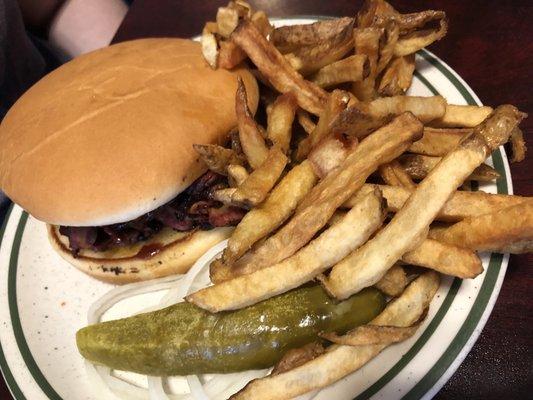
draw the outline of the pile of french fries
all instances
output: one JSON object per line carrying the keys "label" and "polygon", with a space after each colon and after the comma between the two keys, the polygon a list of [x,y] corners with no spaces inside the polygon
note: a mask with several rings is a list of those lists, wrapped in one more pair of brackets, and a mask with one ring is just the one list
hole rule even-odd
{"label": "pile of french fries", "polygon": [[476,251],[523,253],[533,251],[533,203],[530,198],[469,191],[467,181],[494,181],[500,174],[484,162],[499,146],[511,142],[514,162],[523,160],[526,150],[519,122],[527,116],[509,104],[497,107],[450,105],[442,96],[422,97],[405,96],[415,71],[414,53],[446,35],[447,21],[444,12],[431,10],[402,15],[384,0],[368,0],[355,18],[336,18],[310,24],[272,28],[265,13],[253,10],[246,2],[236,0],[218,10],[215,22],[207,22],[202,35],[202,48],[206,59],[213,68],[232,68],[247,61],[262,84],[262,100],[266,113],[266,130],[249,111],[244,83],[239,82],[235,104],[239,130],[231,133],[231,149],[215,145],[194,146],[211,170],[228,176],[231,187],[213,193],[218,201],[250,210],[233,232],[222,257],[212,262],[209,270],[213,285],[187,296],[187,300],[211,312],[241,309],[317,279],[334,299],[344,299],[372,285],[392,298],[383,312],[367,325],[342,335],[324,331],[321,341],[288,353],[269,376],[250,382],[234,399],[272,399],[291,398],[330,384],[355,371],[389,345],[410,338],[420,324],[439,285],[439,273],[462,278],[474,278],[484,270]]}

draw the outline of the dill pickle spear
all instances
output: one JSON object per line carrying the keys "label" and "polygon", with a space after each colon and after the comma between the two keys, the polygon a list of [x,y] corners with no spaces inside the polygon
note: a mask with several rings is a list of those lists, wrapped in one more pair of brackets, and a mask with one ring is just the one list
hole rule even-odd
{"label": "dill pickle spear", "polygon": [[179,303],[164,309],[123,319],[105,322],[85,327],[77,332],[77,343],[80,353],[90,361],[117,369],[157,376],[209,373],[227,373],[273,366],[287,350],[302,346],[317,339],[317,333],[324,331],[343,333],[357,326],[368,322],[381,312],[385,304],[384,296],[375,288],[368,288],[340,303],[328,297],[320,286],[316,285],[297,289],[241,310],[212,314],[189,303]]}

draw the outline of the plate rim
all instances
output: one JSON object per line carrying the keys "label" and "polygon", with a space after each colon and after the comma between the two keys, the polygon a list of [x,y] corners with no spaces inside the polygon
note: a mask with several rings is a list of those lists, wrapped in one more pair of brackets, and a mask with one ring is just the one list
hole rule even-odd
{"label": "plate rim", "polygon": [[[510,256],[492,253],[487,270],[478,293],[464,321],[442,355],[417,383],[402,398],[406,399],[430,398],[440,390],[458,368],[477,340],[497,300]],[[428,50],[424,49],[417,53],[442,73],[448,81],[461,95],[468,104],[481,105],[481,101],[469,86],[448,64]],[[356,399],[368,398],[385,386],[390,380],[386,380],[376,389],[376,385],[403,362],[405,365],[399,367],[398,373],[412,359],[406,356],[413,351],[413,357],[424,344],[435,331],[441,320],[436,321],[433,329],[428,333],[432,323],[437,319],[436,315],[422,334],[398,362],[386,371],[368,388],[356,397]],[[504,171],[502,178],[496,182],[497,192],[512,194],[512,179],[504,148],[500,148],[492,154],[496,169]],[[1,341],[0,342],[0,369],[13,398],[17,400],[27,399],[13,375],[5,357]],[[40,376],[35,376],[24,355],[19,343],[19,336],[15,333],[16,342],[26,366],[39,387],[50,400],[62,400],[37,367]],[[18,315],[16,300],[16,265],[15,265],[13,282],[8,278],[8,297],[11,328],[14,329],[12,310]],[[28,213],[23,211],[17,224],[10,254],[9,276],[12,272],[11,266],[18,235],[19,247]],[[16,206],[11,203],[0,229],[0,248],[13,210]],[[461,279],[455,278],[439,311],[444,307],[444,304],[452,292],[451,303],[461,284]],[[270,18],[274,21],[297,19],[324,19],[333,17],[300,15],[283,18]],[[416,74],[431,91],[432,85],[421,74]],[[48,388],[42,386],[42,379],[47,384]],[[22,341],[27,344],[22,331]],[[424,336],[427,332],[429,336],[425,340]],[[449,310],[445,309],[443,316]]]}

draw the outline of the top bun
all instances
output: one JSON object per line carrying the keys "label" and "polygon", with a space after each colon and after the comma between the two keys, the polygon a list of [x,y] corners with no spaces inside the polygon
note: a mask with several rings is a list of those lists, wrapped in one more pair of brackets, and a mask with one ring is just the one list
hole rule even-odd
{"label": "top bun", "polygon": [[121,43],[84,55],[65,64],[42,79],[23,95],[10,110],[0,125],[0,186],[9,197],[37,218],[50,224],[76,226],[96,226],[128,221],[144,214],[167,202],[185,189],[207,169],[191,146],[196,143],[205,144],[223,141],[228,131],[236,125],[234,102],[238,76],[242,77],[247,87],[250,109],[257,110],[258,88],[252,73],[243,69],[213,71],[204,60],[199,43],[183,39],[143,39]]}

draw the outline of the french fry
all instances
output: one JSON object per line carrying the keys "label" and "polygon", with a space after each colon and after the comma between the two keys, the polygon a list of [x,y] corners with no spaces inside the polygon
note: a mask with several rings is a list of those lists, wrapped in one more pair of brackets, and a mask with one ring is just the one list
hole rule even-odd
{"label": "french fry", "polygon": [[293,123],[297,106],[295,96],[290,92],[279,96],[274,103],[270,112],[268,115],[267,128],[267,138],[271,140],[273,144],[278,145],[284,153],[287,153],[289,149],[292,133],[292,123]]}
{"label": "french fry", "polygon": [[378,93],[382,96],[388,96],[403,95],[411,85],[413,75],[415,68],[415,59],[414,54],[406,56],[400,57],[393,59],[385,69],[379,84]]}
{"label": "french fry", "polygon": [[462,247],[456,246],[430,239],[426,239],[415,249],[402,255],[402,261],[410,264],[429,268],[447,275],[455,276],[461,278],[473,278],[480,274],[483,270],[481,261],[475,253]]}
{"label": "french fry", "polygon": [[270,23],[270,22],[265,12],[261,11],[258,11],[253,14],[251,18],[251,22],[255,25],[265,38],[267,37],[273,32],[274,28]]}
{"label": "french fry", "polygon": [[432,230],[430,236],[439,241],[479,251],[506,252],[518,254],[533,251],[533,202],[529,199],[520,204],[499,210],[495,212],[465,219],[447,228],[440,230]]}
{"label": "french fry", "polygon": [[510,139],[512,150],[512,155],[511,162],[515,163],[516,162],[522,162],[525,158],[525,154],[527,150],[522,131],[520,128],[516,127],[512,134]]}
{"label": "french fry", "polygon": [[300,348],[294,349],[289,350],[282,358],[274,367],[270,375],[276,375],[288,371],[301,365],[311,360],[324,353],[325,350],[321,343],[316,342],[312,342]]}
{"label": "french fry", "polygon": [[[449,222],[456,222],[466,218],[478,216],[485,214],[490,214],[508,207],[523,203],[529,198],[513,195],[490,194],[482,192],[456,191],[444,205],[437,215],[436,219],[440,221]],[[403,188],[383,185],[378,185],[384,197],[387,201],[388,211],[393,212],[399,211],[403,206],[412,193],[412,190]],[[349,209],[356,202],[359,195],[364,195],[373,190],[374,185],[365,184],[361,190],[353,197],[342,206]]]}
{"label": "french fry", "polygon": [[290,170],[287,174],[272,191],[263,204],[250,210],[236,227],[229,240],[228,245],[223,254],[223,260],[230,264],[241,256],[250,249],[253,244],[270,233],[282,224],[292,213],[301,199],[309,192],[316,182],[317,178],[309,161],[305,161]]}
{"label": "french fry", "polygon": [[284,54],[292,52],[302,47],[317,45],[325,40],[337,37],[350,29],[353,24],[353,18],[344,18],[330,19],[314,22],[316,23],[285,26],[276,28],[272,33],[271,40],[278,49]]}
{"label": "french fry", "polygon": [[414,30],[422,28],[429,23],[434,22],[432,23],[439,22],[447,17],[444,11],[426,10],[421,12],[404,14],[399,14],[393,18],[399,24],[401,36],[414,31]]}
{"label": "french fry", "polygon": [[339,90],[334,90],[331,94],[327,102],[324,110],[321,114],[315,129],[309,134],[309,136],[300,142],[296,154],[296,159],[301,160],[305,159],[314,146],[315,146],[331,132],[330,127],[335,119],[347,106],[350,99],[346,92]]}
{"label": "french fry", "polygon": [[458,105],[448,104],[446,107],[446,111],[442,117],[436,119],[430,123],[431,126],[440,127],[459,127],[472,128],[478,125],[490,115],[493,110],[491,107],[485,106],[463,105]]}
{"label": "french fry", "polygon": [[232,279],[211,286],[189,295],[186,299],[200,307],[213,312],[239,309],[288,291],[311,280],[366,241],[370,236],[382,223],[385,216],[381,195],[377,189],[370,193],[349,211],[340,222],[330,227],[314,240],[291,257],[269,267],[257,270],[255,264],[231,270]]}
{"label": "french fry", "polygon": [[[399,162],[406,172],[414,179],[420,180],[425,178],[436,165],[441,161],[441,157],[434,157],[415,154],[405,154],[399,157]],[[486,164],[482,164],[478,167],[477,167],[467,179],[476,181],[487,182],[492,181],[500,177],[500,174],[493,168]]]}
{"label": "french fry", "polygon": [[239,15],[236,9],[227,7],[219,7],[217,11],[216,17],[216,21],[218,28],[218,34],[225,38],[228,38],[237,26],[239,22]]}
{"label": "french fry", "polygon": [[322,111],[327,100],[328,94],[322,89],[316,85],[304,79],[299,73],[292,69],[288,62],[272,43],[268,42],[258,29],[253,24],[243,20],[231,35],[231,39],[244,50],[252,61],[273,86],[281,93],[294,92],[300,107],[314,114],[319,115]]}
{"label": "french fry", "polygon": [[279,179],[286,165],[288,160],[284,153],[276,145],[270,149],[264,162],[255,170],[247,178],[240,186],[235,189],[231,197],[231,202],[236,205],[248,208],[255,206],[263,201]]}
{"label": "french fry", "polygon": [[462,138],[472,133],[472,129],[468,128],[451,128],[441,129],[425,127],[423,137],[418,141],[413,143],[408,151],[412,153],[430,156],[443,156],[445,155],[456,147]]}
{"label": "french fry", "polygon": [[205,59],[209,65],[212,69],[216,69],[218,65],[218,59],[219,53],[217,41],[215,35],[211,32],[204,30],[201,37],[201,45],[202,53]]}
{"label": "french fry", "polygon": [[383,0],[366,0],[357,14],[357,26],[361,27],[382,26],[387,21],[399,16],[399,13],[387,2]]}
{"label": "french fry", "polygon": [[239,186],[247,179],[249,175],[246,169],[241,165],[234,164],[230,164],[227,168],[227,173],[230,185],[230,186],[234,187]]}
{"label": "french fry", "polygon": [[238,65],[247,58],[246,53],[238,46],[234,42],[230,41],[220,41],[219,44],[220,47],[218,57],[218,67],[225,69],[231,69]]}
{"label": "french fry", "polygon": [[316,174],[319,178],[323,178],[331,171],[339,166],[354,149],[358,145],[358,140],[351,137],[338,139],[336,135],[332,135],[321,141],[319,145],[309,154],[308,159],[311,163]]}
{"label": "french fry", "polygon": [[359,27],[354,29],[353,34],[355,53],[361,55],[365,55],[369,62],[369,76],[361,82],[355,82],[352,86],[353,93],[362,101],[369,101],[374,99],[375,95],[375,81],[377,74],[377,68],[379,56],[380,39],[383,32],[382,28],[372,27],[363,28]]}
{"label": "french fry", "polygon": [[367,107],[356,104],[347,108],[340,113],[331,124],[330,133],[341,133],[347,136],[353,137],[358,139],[362,139],[378,128],[386,124],[391,120],[390,116],[377,117],[370,114],[368,111]]}
{"label": "french fry", "polygon": [[210,170],[222,175],[227,175],[227,169],[230,164],[241,165],[243,164],[243,160],[232,150],[216,145],[204,145],[194,144],[193,147],[198,154],[199,154]]}
{"label": "french fry", "polygon": [[[300,366],[280,374],[272,375],[249,382],[245,388],[230,398],[233,400],[256,400],[289,399],[313,390],[327,386],[337,381],[360,368],[383,350],[387,346],[386,344],[357,346],[335,345],[328,347],[325,353]],[[422,275],[412,282],[398,299],[389,303],[383,312],[371,322],[372,325],[381,326],[409,327],[419,320],[424,313],[439,286],[439,276],[434,272],[427,272]]]}
{"label": "french fry", "polygon": [[325,88],[348,82],[356,82],[361,81],[370,75],[369,66],[367,56],[356,54],[330,64],[323,67],[310,77],[309,79],[320,87]]}
{"label": "french fry", "polygon": [[399,40],[399,28],[397,23],[391,20],[392,21],[387,21],[384,25],[383,34],[381,40],[379,52],[379,58],[376,70],[378,74],[382,72],[389,63],[393,56],[395,55],[396,51],[397,44]]}
{"label": "french fry", "polygon": [[271,36],[274,45],[283,53],[291,53],[300,59],[302,63],[299,72],[305,76],[317,71],[323,67],[341,59],[353,48],[352,36],[351,38],[354,19],[345,17],[329,20],[320,21],[310,24],[286,26],[275,29]]}
{"label": "french fry", "polygon": [[378,169],[382,178],[388,185],[395,186],[399,186],[404,187],[410,189],[414,189],[416,186],[407,172],[403,168],[397,160],[394,160],[389,163],[381,165]]}
{"label": "french fry", "polygon": [[487,157],[493,150],[507,141],[512,131],[525,116],[514,107],[507,104],[497,108],[491,116],[474,129],[474,133],[459,144],[453,151],[446,155],[420,184],[390,222],[368,242],[334,266],[328,278],[322,282],[326,289],[337,298],[342,299],[378,282],[388,269],[407,252],[414,249],[426,237],[430,224],[451,195],[464,181]]}
{"label": "french fry", "polygon": [[368,107],[370,114],[376,117],[383,117],[391,114],[397,115],[410,110],[421,122],[426,123],[443,116],[446,110],[446,100],[441,96],[424,97],[408,96],[394,96],[390,97],[379,98],[369,103]]}
{"label": "french fry", "polygon": [[240,143],[251,167],[256,169],[264,162],[268,155],[268,149],[266,145],[259,126],[254,119],[248,105],[246,90],[243,81],[239,78],[238,83],[238,87],[236,95],[235,105]]}
{"label": "french fry", "polygon": [[402,266],[396,264],[388,270],[381,280],[377,282],[374,286],[381,291],[387,295],[392,297],[396,297],[400,295],[404,290],[408,283],[407,277],[405,272]]}
{"label": "french fry", "polygon": [[416,332],[420,325],[419,323],[418,323],[408,327],[400,327],[368,325],[364,325],[356,328],[343,335],[338,335],[335,333],[326,333],[319,335],[323,338],[331,342],[339,345],[354,346],[377,345],[388,345],[406,340]]}
{"label": "french fry", "polygon": [[233,205],[234,203],[232,199],[233,196],[236,190],[236,188],[224,188],[226,189],[222,189],[216,190],[213,194],[213,199],[221,202],[227,205]]}
{"label": "french fry", "polygon": [[302,201],[298,207],[294,216],[272,236],[267,239],[251,253],[244,256],[236,263],[243,266],[247,264],[254,265],[257,270],[278,262],[290,256],[307,243],[329,220],[337,208],[341,205],[361,187],[368,176],[382,163],[390,161],[405,151],[412,141],[420,137],[422,130],[422,125],[411,114],[407,113],[398,117],[366,138],[349,154],[340,167],[334,170],[318,183]]}
{"label": "french fry", "polygon": [[316,128],[316,124],[312,121],[309,115],[305,110],[299,109],[297,112],[297,118],[298,122],[300,125],[308,135]]}
{"label": "french fry", "polygon": [[440,40],[446,35],[448,27],[448,23],[446,18],[442,18],[438,20],[439,24],[438,28],[419,30],[415,31],[402,36],[397,42],[394,48],[394,55],[399,57],[415,53],[423,48],[428,46],[434,42]]}

